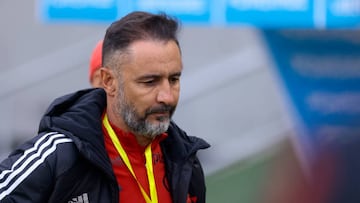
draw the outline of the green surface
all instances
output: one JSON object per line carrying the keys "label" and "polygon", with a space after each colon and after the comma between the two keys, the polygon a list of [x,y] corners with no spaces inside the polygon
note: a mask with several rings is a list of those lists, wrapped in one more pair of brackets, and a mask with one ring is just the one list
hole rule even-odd
{"label": "green surface", "polygon": [[268,169],[271,163],[271,157],[267,156],[258,156],[251,159],[239,162],[214,174],[210,175],[206,177],[207,191],[207,203],[254,203],[258,202],[261,196],[264,184],[266,182],[267,174]]}

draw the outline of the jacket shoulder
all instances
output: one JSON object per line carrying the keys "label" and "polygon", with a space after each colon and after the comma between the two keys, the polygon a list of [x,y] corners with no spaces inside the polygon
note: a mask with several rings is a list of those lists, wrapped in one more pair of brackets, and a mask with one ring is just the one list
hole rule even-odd
{"label": "jacket shoulder", "polygon": [[[62,134],[55,132],[51,132],[49,133],[43,133],[26,142],[11,153],[5,160],[0,163],[0,179],[5,183],[0,189],[0,200],[3,198],[12,198],[16,199],[19,191],[22,191],[20,195],[29,195],[28,199],[38,202],[42,200],[51,189],[49,186],[55,181],[56,177],[68,169],[72,163],[76,160],[76,149],[72,139]],[[24,192],[27,191],[33,191],[33,188],[37,188],[38,193],[34,192]]]}
{"label": "jacket shoulder", "polygon": [[28,141],[23,144],[14,150],[5,161],[9,162],[9,164],[19,165],[30,164],[30,163],[34,164],[33,168],[38,165],[45,164],[57,164],[66,163],[70,163],[74,160],[71,159],[76,159],[77,149],[71,138],[63,134],[56,132],[49,132],[47,133],[42,133]]}

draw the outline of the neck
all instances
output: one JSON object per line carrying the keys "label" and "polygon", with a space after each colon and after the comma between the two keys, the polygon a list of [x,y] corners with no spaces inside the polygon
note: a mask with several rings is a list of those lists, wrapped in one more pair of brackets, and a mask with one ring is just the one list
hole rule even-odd
{"label": "neck", "polygon": [[153,138],[146,137],[141,135],[135,135],[135,137],[137,141],[140,146],[145,146],[143,147],[147,146],[152,142]]}

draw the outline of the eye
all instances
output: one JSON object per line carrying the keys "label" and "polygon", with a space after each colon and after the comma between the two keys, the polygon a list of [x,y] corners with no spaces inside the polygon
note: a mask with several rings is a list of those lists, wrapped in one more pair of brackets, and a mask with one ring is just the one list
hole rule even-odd
{"label": "eye", "polygon": [[175,77],[171,77],[169,80],[169,81],[171,84],[175,84],[179,82],[180,78],[180,76],[173,76]]}
{"label": "eye", "polygon": [[153,86],[157,84],[159,80],[158,78],[146,78],[148,79],[141,80],[140,83],[146,86]]}
{"label": "eye", "polygon": [[143,84],[150,85],[155,83],[155,80],[145,80],[147,81],[142,81]]}
{"label": "eye", "polygon": [[145,80],[147,81],[143,81],[143,83],[148,84],[154,83],[154,80]]}

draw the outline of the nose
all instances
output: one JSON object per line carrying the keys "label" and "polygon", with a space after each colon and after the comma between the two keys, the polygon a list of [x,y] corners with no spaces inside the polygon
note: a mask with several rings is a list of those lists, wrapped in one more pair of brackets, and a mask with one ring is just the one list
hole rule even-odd
{"label": "nose", "polygon": [[157,102],[167,104],[172,104],[176,103],[177,99],[178,91],[180,91],[176,88],[172,87],[172,85],[168,82],[163,82],[163,83],[159,89],[157,96]]}

